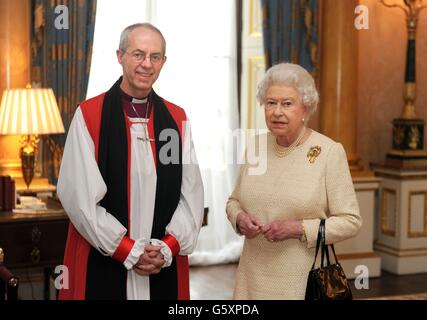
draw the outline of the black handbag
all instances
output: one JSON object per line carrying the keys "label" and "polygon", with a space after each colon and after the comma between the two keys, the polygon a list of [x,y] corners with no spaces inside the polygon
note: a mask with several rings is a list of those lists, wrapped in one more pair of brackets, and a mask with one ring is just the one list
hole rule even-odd
{"label": "black handbag", "polygon": [[[336,256],[333,244],[329,245],[326,245],[325,238],[325,221],[323,218],[320,223],[319,228],[316,246],[316,251],[314,261],[308,276],[306,291],[305,300],[352,300],[352,293],[348,282],[344,272]],[[315,266],[319,249],[319,246],[321,249],[321,266],[315,269]],[[331,247],[335,260],[335,264],[330,264],[329,251],[329,247]],[[325,255],[327,262],[327,266],[324,265]]]}

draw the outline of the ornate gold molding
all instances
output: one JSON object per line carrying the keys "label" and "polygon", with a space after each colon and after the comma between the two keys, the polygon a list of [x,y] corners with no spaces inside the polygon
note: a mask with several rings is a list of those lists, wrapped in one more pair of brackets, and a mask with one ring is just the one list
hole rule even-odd
{"label": "ornate gold molding", "polygon": [[351,253],[337,254],[337,258],[340,260],[363,259],[365,258],[367,259],[378,258],[378,255],[374,252],[362,252],[360,253]]}
{"label": "ornate gold molding", "polygon": [[374,247],[377,246],[387,249],[397,251],[409,253],[414,252],[418,252],[422,251],[422,252],[426,251],[427,254],[427,247],[413,248],[405,248],[399,249],[382,243],[377,241],[374,241]]}
{"label": "ornate gold molding", "polygon": [[[410,191],[408,197],[408,219],[407,234],[408,238],[418,238],[427,237],[427,191]],[[423,223],[423,231],[411,231],[411,219],[412,215],[411,206],[411,197],[417,195],[423,195],[424,197],[424,202]]]}
{"label": "ornate gold molding", "polygon": [[249,5],[249,36],[252,37],[261,37],[262,35],[262,11],[261,4],[259,0],[250,0]]}
{"label": "ornate gold molding", "polygon": [[395,174],[380,172],[376,172],[376,176],[383,178],[388,178],[394,180],[423,180],[427,179],[427,175],[407,175],[403,176]]}
{"label": "ornate gold molding", "polygon": [[[392,189],[386,188],[385,187],[382,191],[381,206],[381,233],[390,236],[395,237],[396,233],[397,221],[397,216],[396,209],[397,211],[396,202],[396,191]],[[387,199],[388,198],[388,194],[392,195],[394,197],[393,200],[393,206],[394,208],[392,214],[392,219],[394,222],[394,227],[393,229],[389,227],[388,220],[388,213],[389,211]]]}
{"label": "ornate gold molding", "polygon": [[[374,192],[378,190],[378,188],[362,188],[358,189],[360,188],[355,188],[355,191],[358,192]],[[353,183],[354,185],[354,180]]]}
{"label": "ornate gold molding", "polygon": [[248,118],[247,127],[248,129],[253,128],[253,124],[255,116],[255,110],[254,106],[256,103],[257,78],[258,80],[257,74],[260,70],[264,72],[265,68],[265,56],[253,56],[248,58],[248,91],[247,89],[248,95],[248,115],[247,120]]}
{"label": "ornate gold molding", "polygon": [[403,249],[398,249],[385,245],[381,243],[376,243],[375,242],[374,247],[375,252],[378,252],[383,253],[397,257],[401,257],[403,258],[410,257],[414,257],[427,256],[427,248],[423,248]]}

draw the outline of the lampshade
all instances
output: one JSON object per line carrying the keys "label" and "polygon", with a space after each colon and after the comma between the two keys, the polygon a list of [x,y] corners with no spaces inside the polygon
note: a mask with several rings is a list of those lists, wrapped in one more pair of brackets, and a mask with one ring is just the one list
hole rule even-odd
{"label": "lampshade", "polygon": [[28,88],[26,89],[12,89],[4,91],[0,107],[0,134],[5,135],[30,135],[53,134],[64,133],[64,128],[54,94],[52,89],[42,88]]}

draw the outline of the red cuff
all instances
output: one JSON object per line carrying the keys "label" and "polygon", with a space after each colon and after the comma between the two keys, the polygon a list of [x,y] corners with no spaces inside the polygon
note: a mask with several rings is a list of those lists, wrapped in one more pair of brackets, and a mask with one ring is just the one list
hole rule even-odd
{"label": "red cuff", "polygon": [[172,256],[176,256],[179,252],[180,250],[180,246],[176,238],[171,235],[166,235],[166,236],[162,238],[162,241],[166,243],[171,250],[172,254]]}
{"label": "red cuff", "polygon": [[135,241],[126,236],[124,236],[116,250],[112,257],[113,259],[117,260],[122,263],[124,262],[132,249]]}

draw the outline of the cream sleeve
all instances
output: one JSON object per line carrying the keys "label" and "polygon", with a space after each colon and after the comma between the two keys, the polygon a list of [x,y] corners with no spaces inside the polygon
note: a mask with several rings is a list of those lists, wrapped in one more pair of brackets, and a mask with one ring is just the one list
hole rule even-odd
{"label": "cream sleeve", "polygon": [[[326,243],[330,244],[342,241],[352,237],[356,236],[362,224],[362,219],[359,212],[359,208],[344,148],[340,143],[336,143],[330,148],[327,159],[325,174],[326,191],[328,207],[326,222]],[[316,243],[320,219],[305,219],[303,222],[307,240],[307,248],[316,247]]]}
{"label": "cream sleeve", "polygon": [[240,203],[240,196],[241,184],[242,176],[245,174],[247,165],[243,164],[242,164],[239,171],[239,175],[236,182],[235,187],[232,193],[229,197],[226,206],[226,210],[227,216],[234,230],[238,233],[239,233],[236,224],[237,217],[240,212],[245,211],[241,208]]}

